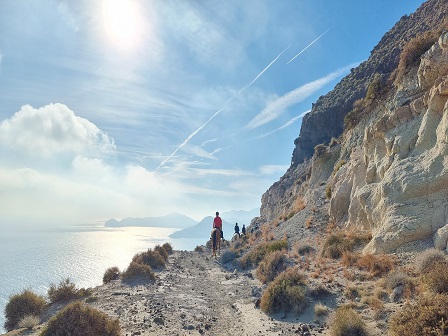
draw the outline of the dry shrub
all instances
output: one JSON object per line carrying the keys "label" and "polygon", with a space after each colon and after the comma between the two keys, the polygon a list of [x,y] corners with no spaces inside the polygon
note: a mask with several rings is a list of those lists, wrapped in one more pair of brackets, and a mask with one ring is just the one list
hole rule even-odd
{"label": "dry shrub", "polygon": [[21,328],[32,329],[39,324],[40,324],[41,320],[38,316],[32,315],[27,315],[23,317],[18,324],[18,327]]}
{"label": "dry shrub", "polygon": [[414,280],[410,276],[403,272],[399,270],[393,270],[388,273],[386,277],[382,281],[383,287],[390,291],[399,286],[403,286],[403,296],[408,298],[412,297],[412,296],[415,291],[416,286]]}
{"label": "dry shrub", "polygon": [[164,243],[162,246],[162,247],[168,254],[169,255],[173,254],[173,249],[170,243],[166,242],[168,243]]}
{"label": "dry shrub", "polygon": [[89,296],[93,293],[90,289],[86,289],[82,288],[77,290],[75,283],[72,283],[68,278],[60,282],[58,286],[51,284],[48,290],[48,296],[51,303],[58,302],[67,302],[71,300],[78,299]]}
{"label": "dry shrub", "polygon": [[198,245],[198,246],[195,247],[194,251],[197,252],[203,253],[204,252],[204,248],[203,247]]}
{"label": "dry shrub", "polygon": [[335,233],[328,236],[323,246],[321,255],[328,258],[336,259],[340,258],[344,251],[350,251],[353,247],[349,240],[345,239],[345,236],[341,233]]}
{"label": "dry shrub", "polygon": [[376,277],[381,276],[389,272],[395,267],[396,263],[396,258],[390,255],[379,255],[367,254],[362,256],[357,260],[357,265],[359,268],[367,270],[372,276]]}
{"label": "dry shrub", "polygon": [[132,261],[128,267],[122,274],[122,279],[125,281],[141,280],[146,281],[150,281],[155,280],[155,276],[150,266],[148,265],[139,263]]}
{"label": "dry shrub", "polygon": [[356,265],[357,262],[360,256],[360,254],[351,252],[352,251],[343,251],[341,259],[341,263],[345,266],[347,267]]}
{"label": "dry shrub", "polygon": [[405,304],[401,310],[394,313],[390,318],[389,333],[392,336],[423,336],[430,335],[439,336],[448,335],[448,294],[437,294],[423,297],[418,300],[418,302],[411,304],[409,303]]}
{"label": "dry shrub", "polygon": [[287,259],[283,251],[276,251],[267,254],[259,264],[257,269],[256,274],[259,280],[263,283],[267,283],[272,281],[278,274],[286,269]]}
{"label": "dry shrub", "polygon": [[333,315],[330,322],[330,331],[332,336],[366,336],[368,335],[365,323],[362,320],[359,314],[353,309],[347,306],[342,306],[337,309]]}
{"label": "dry shrub", "polygon": [[412,66],[416,65],[420,58],[426,51],[430,49],[433,44],[438,40],[439,36],[439,32],[435,31],[427,31],[423,33],[418,35],[414,38],[408,41],[401,52],[395,81],[400,81],[404,75]]}
{"label": "dry shrub", "polygon": [[5,315],[6,321],[4,325],[5,329],[8,331],[15,329],[20,321],[26,316],[31,315],[40,316],[43,312],[46,306],[46,302],[44,298],[36,294],[29,290],[24,290],[22,293],[11,296],[5,308]]}
{"label": "dry shrub", "polygon": [[431,269],[428,272],[421,275],[422,281],[426,287],[430,290],[435,293],[443,293],[448,294],[448,261],[440,261],[433,264]]}
{"label": "dry shrub", "polygon": [[430,271],[434,264],[441,261],[446,261],[447,259],[445,255],[442,251],[433,248],[423,251],[416,259],[415,264],[415,268],[417,272],[422,274],[427,272]]}
{"label": "dry shrub", "polygon": [[103,283],[108,283],[114,280],[118,280],[120,276],[120,272],[118,267],[114,266],[115,267],[111,267],[106,270],[103,276]]}
{"label": "dry shrub", "polygon": [[245,269],[249,268],[251,265],[256,267],[265,256],[268,253],[276,251],[287,250],[288,246],[288,242],[285,240],[277,240],[275,241],[262,243],[257,245],[253,250],[243,256],[240,261],[241,267]]}
{"label": "dry shrub", "polygon": [[147,265],[151,267],[151,269],[160,269],[164,267],[165,267],[165,260],[160,254],[158,251],[153,251],[149,249],[145,252],[139,253],[135,255],[134,256],[132,260],[134,262]]}
{"label": "dry shrub", "polygon": [[313,216],[310,216],[306,219],[305,224],[305,228],[309,229],[311,226],[312,222],[314,218]]}
{"label": "dry shrub", "polygon": [[351,300],[354,300],[361,297],[361,290],[359,287],[355,286],[347,286],[344,291],[345,297]]}
{"label": "dry shrub", "polygon": [[298,268],[290,268],[279,274],[268,286],[264,292],[261,299],[260,306],[261,310],[267,313],[276,313],[282,311],[286,312],[293,311],[296,313],[301,313],[307,304],[305,280],[305,275],[299,272]]}
{"label": "dry shrub", "polygon": [[330,310],[327,306],[319,302],[314,306],[314,313],[316,317],[319,317],[324,316],[328,314]]}
{"label": "dry shrub", "polygon": [[40,336],[99,336],[119,336],[121,335],[119,323],[118,319],[112,319],[104,313],[79,302],[75,302],[69,305],[50,320]]}
{"label": "dry shrub", "polygon": [[227,250],[223,252],[220,259],[221,259],[221,263],[224,264],[231,262],[232,262],[238,257],[238,253],[234,251],[230,250]]}
{"label": "dry shrub", "polygon": [[305,255],[307,255],[315,252],[315,248],[310,245],[305,243],[303,244],[299,244],[297,248],[297,253],[302,256]]}
{"label": "dry shrub", "polygon": [[157,245],[154,247],[154,251],[159,253],[162,258],[164,259],[165,262],[165,264],[168,259],[168,253],[162,246],[158,245]]}

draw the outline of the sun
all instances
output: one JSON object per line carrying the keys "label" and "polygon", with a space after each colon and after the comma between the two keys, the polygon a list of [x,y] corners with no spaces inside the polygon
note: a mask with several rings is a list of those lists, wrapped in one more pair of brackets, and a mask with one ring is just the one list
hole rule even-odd
{"label": "sun", "polygon": [[112,44],[123,49],[132,49],[140,42],[143,32],[143,22],[140,9],[137,3],[133,0],[104,0],[102,9],[104,29],[107,37]]}

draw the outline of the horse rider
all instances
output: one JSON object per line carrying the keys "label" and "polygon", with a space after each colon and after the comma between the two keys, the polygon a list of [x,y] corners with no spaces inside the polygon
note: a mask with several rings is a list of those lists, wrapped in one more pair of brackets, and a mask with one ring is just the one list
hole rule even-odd
{"label": "horse rider", "polygon": [[216,215],[213,222],[213,228],[217,228],[219,229],[221,233],[221,237],[223,240],[224,241],[223,233],[222,228],[222,220],[219,215],[219,212],[216,212]]}

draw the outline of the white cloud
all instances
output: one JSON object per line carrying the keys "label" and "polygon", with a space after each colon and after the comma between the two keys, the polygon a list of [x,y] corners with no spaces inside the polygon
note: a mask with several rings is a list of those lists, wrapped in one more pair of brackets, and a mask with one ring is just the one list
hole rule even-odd
{"label": "white cloud", "polygon": [[287,93],[270,104],[266,107],[256,116],[252,119],[246,127],[252,129],[259,127],[277,118],[288,108],[304,100],[334,80],[343,75],[352,68],[357,66],[352,64],[352,65],[345,67],[316,80],[301,86]]}
{"label": "white cloud", "polygon": [[35,156],[48,157],[62,153],[103,155],[115,150],[114,141],[105,133],[99,129],[94,124],[83,118],[76,116],[73,111],[63,104],[50,104],[43,107],[36,109],[29,105],[22,106],[21,110],[17,112],[10,118],[0,123],[0,149],[5,149],[22,152]]}

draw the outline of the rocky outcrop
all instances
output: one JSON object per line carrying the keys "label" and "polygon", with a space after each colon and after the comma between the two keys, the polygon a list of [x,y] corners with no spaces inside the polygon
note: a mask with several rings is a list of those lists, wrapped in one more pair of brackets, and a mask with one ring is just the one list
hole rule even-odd
{"label": "rocky outcrop", "polygon": [[[447,164],[448,144],[448,33],[441,36],[438,42],[423,55],[420,66],[405,77],[391,100],[375,111],[375,116],[365,128],[362,146],[354,146],[348,134],[343,145],[352,150],[347,164],[338,172],[332,181],[334,188],[330,205],[330,214],[339,222],[372,230],[373,238],[366,248],[366,252],[380,253],[389,252],[409,242],[430,237],[441,227],[448,223],[448,168]],[[400,106],[404,96],[409,98],[406,105]]]}
{"label": "rocky outcrop", "polygon": [[[340,227],[354,227],[371,231],[372,238],[363,251],[367,253],[389,253],[414,241],[433,239],[437,245],[446,245],[446,234],[438,230],[448,224],[448,32],[442,33],[436,43],[414,63],[410,64],[402,76],[398,77],[373,100],[365,101],[367,105],[357,121],[350,129],[344,129],[338,140],[330,139],[336,129],[340,130],[337,119],[345,114],[337,106],[347,108],[350,102],[361,92],[375,71],[379,71],[385,79],[396,66],[403,44],[396,40],[406,41],[418,32],[436,27],[448,14],[448,1],[430,0],[423,4],[416,13],[402,18],[374,49],[371,58],[339,83],[331,93],[319,99],[303,123],[300,137],[296,141],[291,167],[284,176],[263,195],[260,221],[269,222],[288,212],[298,198],[302,199],[306,205],[325,210],[333,222]],[[388,52],[393,55],[382,59],[379,54]],[[328,121],[337,126],[332,130],[326,126]],[[343,87],[350,95],[340,93]]]}
{"label": "rocky outcrop", "polygon": [[360,98],[364,97],[368,87],[375,75],[388,75],[397,68],[399,57],[404,45],[412,38],[424,32],[439,26],[448,15],[448,3],[444,0],[432,0],[426,2],[412,15],[402,17],[389,32],[387,32],[378,44],[372,51],[369,59],[356,68],[352,69],[350,74],[337,84],[334,89],[324,96],[320,97],[312,107],[311,113],[307,114],[303,119],[299,137],[294,141],[295,147],[293,151],[291,164],[294,168],[306,159],[312,157],[316,145],[329,142],[333,138],[339,137],[343,133],[344,118],[351,110],[355,101]]}

